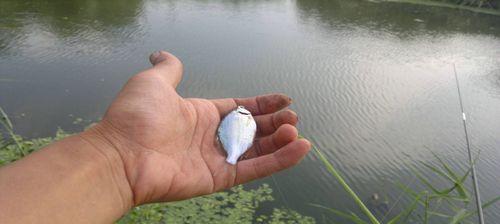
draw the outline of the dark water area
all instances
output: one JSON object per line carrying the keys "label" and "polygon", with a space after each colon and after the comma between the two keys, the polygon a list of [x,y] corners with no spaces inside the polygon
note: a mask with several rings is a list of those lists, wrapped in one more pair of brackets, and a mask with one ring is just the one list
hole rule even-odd
{"label": "dark water area", "polygon": [[[364,200],[374,193],[388,199],[390,205],[398,202],[394,213],[409,201],[394,184],[400,182],[414,188],[420,188],[410,168],[423,162],[438,163],[430,152],[435,153],[457,169],[467,170],[467,154],[453,72],[455,63],[461,84],[474,153],[481,152],[477,166],[482,197],[487,200],[500,194],[500,17],[447,9],[401,4],[349,0],[243,1],[158,1],[153,0],[105,1],[88,0],[56,1],[31,0],[26,1],[0,0],[0,104],[12,118],[17,132],[23,136],[40,137],[52,135],[58,127],[70,131],[76,131],[101,117],[117,92],[131,75],[150,66],[146,57],[155,50],[165,49],[175,54],[183,61],[185,69],[184,79],[178,89],[182,96],[211,98],[249,96],[271,92],[284,92],[294,99],[293,108],[300,116],[299,131],[324,152]],[[289,207],[320,221],[326,213],[308,205],[315,203],[343,210],[357,211],[353,202],[320,163],[317,157],[311,153],[298,167],[275,175],[277,185],[270,179],[263,180],[275,189],[276,206]],[[492,223],[500,218],[500,205],[485,210],[486,220]]]}

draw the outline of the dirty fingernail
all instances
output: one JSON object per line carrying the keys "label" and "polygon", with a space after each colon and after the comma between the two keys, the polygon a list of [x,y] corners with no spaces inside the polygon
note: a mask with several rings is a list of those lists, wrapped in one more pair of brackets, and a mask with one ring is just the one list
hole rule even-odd
{"label": "dirty fingernail", "polygon": [[152,53],[149,58],[150,62],[150,63],[154,65],[159,63],[167,59],[166,58],[162,53],[161,55],[161,51],[156,51]]}

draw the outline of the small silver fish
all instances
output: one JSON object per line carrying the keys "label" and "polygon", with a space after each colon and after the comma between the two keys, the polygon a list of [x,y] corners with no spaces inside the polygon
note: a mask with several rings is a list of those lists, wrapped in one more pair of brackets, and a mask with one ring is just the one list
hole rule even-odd
{"label": "small silver fish", "polygon": [[238,106],[238,107],[227,115],[222,121],[218,129],[218,135],[219,139],[222,144],[224,149],[227,153],[227,157],[226,161],[231,164],[235,165],[239,157],[245,153],[252,145],[256,132],[256,123],[253,118],[250,112],[242,106]]}

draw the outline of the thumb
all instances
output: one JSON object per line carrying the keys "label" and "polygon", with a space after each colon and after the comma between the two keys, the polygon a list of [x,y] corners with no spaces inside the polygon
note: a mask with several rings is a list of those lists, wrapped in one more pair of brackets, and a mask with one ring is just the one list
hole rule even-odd
{"label": "thumb", "polygon": [[175,88],[182,79],[183,67],[182,62],[175,56],[165,51],[158,51],[151,54],[149,58],[150,61],[153,66],[152,70],[158,73],[166,79],[168,83],[172,85]]}

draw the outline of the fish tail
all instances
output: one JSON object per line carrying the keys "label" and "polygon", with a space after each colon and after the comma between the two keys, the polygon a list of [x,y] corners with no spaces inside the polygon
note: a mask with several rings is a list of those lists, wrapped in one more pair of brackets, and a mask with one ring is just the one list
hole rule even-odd
{"label": "fish tail", "polygon": [[228,156],[226,160],[227,162],[233,165],[235,165],[239,157],[239,155],[237,154],[232,154],[228,155]]}

